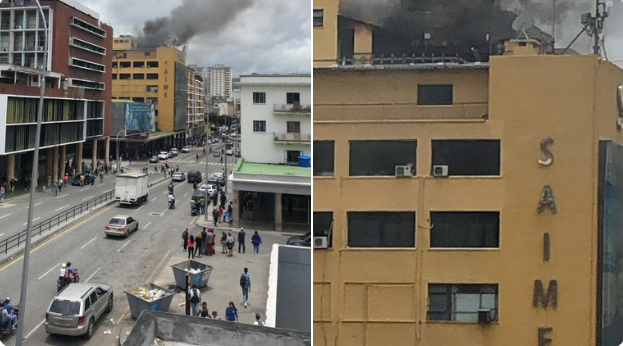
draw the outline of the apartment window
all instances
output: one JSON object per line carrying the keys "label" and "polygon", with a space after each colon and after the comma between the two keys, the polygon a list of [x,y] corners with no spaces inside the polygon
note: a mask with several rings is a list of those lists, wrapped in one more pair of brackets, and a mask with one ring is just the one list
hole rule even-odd
{"label": "apartment window", "polygon": [[428,321],[441,321],[478,322],[478,314],[479,310],[491,310],[495,321],[497,320],[498,312],[498,284],[428,284],[429,299],[428,304]]}
{"label": "apartment window", "polygon": [[159,64],[158,65],[158,61],[147,61],[147,68],[158,68]]}
{"label": "apartment window", "polygon": [[150,57],[151,56],[151,52],[144,52],[144,56],[146,57]]}
{"label": "apartment window", "polygon": [[[97,54],[104,55],[106,54],[106,48],[102,47],[80,39],[73,37],[71,39],[71,45],[77,48],[92,52]],[[41,37],[40,39],[40,44],[41,42]]]}
{"label": "apartment window", "polygon": [[112,78],[113,80],[117,80],[118,79],[118,75],[116,74],[112,74]]}
{"label": "apartment window", "polygon": [[323,23],[324,11],[323,9],[314,9],[313,12],[313,26],[316,27],[323,27]]}
{"label": "apartment window", "polygon": [[142,97],[136,97],[132,98],[132,101],[135,102],[140,103],[144,103],[145,99]]}
{"label": "apartment window", "polygon": [[287,121],[287,132],[290,133],[300,133],[300,122],[296,121]]}
{"label": "apartment window", "polygon": [[313,141],[313,176],[334,176],[334,141]]}
{"label": "apartment window", "polygon": [[76,17],[71,17],[71,21],[70,24],[75,27],[79,28],[86,31],[101,37],[106,38],[107,34],[106,31],[88,23]]}
{"label": "apartment window", "polygon": [[313,212],[313,237],[319,236],[323,236],[328,237],[327,241],[330,248],[332,245],[332,238],[333,216],[333,212]]}
{"label": "apartment window", "polygon": [[256,132],[266,132],[266,121],[260,121],[256,120],[254,121],[253,122],[253,131]]}
{"label": "apartment window", "polygon": [[99,64],[84,60],[76,58],[71,58],[70,61],[70,65],[74,67],[80,68],[103,73],[106,70],[104,65]]}
{"label": "apartment window", "polygon": [[71,86],[82,87],[82,88],[98,90],[104,90],[105,88],[105,84],[103,83],[93,81],[77,79],[70,79],[71,83]]}
{"label": "apartment window", "polygon": [[144,80],[145,78],[145,74],[140,73],[137,73],[133,74],[132,78],[135,80]]}
{"label": "apartment window", "polygon": [[395,176],[395,167],[398,165],[410,165],[415,168],[417,142],[414,140],[374,140],[370,141],[350,141],[350,153],[349,176]]}
{"label": "apartment window", "polygon": [[122,68],[131,68],[131,62],[129,61],[123,61],[119,63],[119,66]]}
{"label": "apartment window", "polygon": [[256,104],[265,104],[266,102],[266,93],[264,92],[254,92],[253,95],[253,103]]}
{"label": "apartment window", "polygon": [[415,232],[416,234],[415,221],[416,217],[415,212],[393,212],[385,211],[383,212],[348,212],[348,247],[355,247],[399,248],[410,248],[415,247]]}
{"label": "apartment window", "polygon": [[118,68],[118,63],[116,62],[112,62],[112,67],[114,68]]}
{"label": "apartment window", "polygon": [[293,150],[286,150],[285,153],[286,162],[289,163],[298,163],[299,157],[300,155],[301,157],[302,153],[301,151]]}
{"label": "apartment window", "polygon": [[299,104],[300,106],[300,93],[287,93],[287,104]]}
{"label": "apartment window", "polygon": [[143,61],[134,61],[133,63],[133,67],[136,68],[144,68],[145,66],[145,62]]}
{"label": "apartment window", "polygon": [[432,157],[433,165],[443,165],[448,166],[448,174],[456,176],[499,176],[501,160],[500,157],[500,140],[432,140]]}
{"label": "apartment window", "polygon": [[159,77],[157,73],[156,74],[152,73],[148,73],[147,75],[147,79],[150,80],[157,80]]}
{"label": "apartment window", "polygon": [[428,85],[418,84],[418,100],[417,98],[418,105],[453,105],[453,85],[449,84],[440,85]]}
{"label": "apartment window", "polygon": [[446,211],[442,212],[430,212],[431,228],[431,248],[499,248],[499,234],[500,216],[499,212]]}
{"label": "apartment window", "polygon": [[131,79],[131,75],[129,74],[119,74],[119,79],[122,80],[129,80]]}
{"label": "apartment window", "polygon": [[158,90],[158,86],[156,85],[147,85],[146,88],[146,92],[157,92]]}

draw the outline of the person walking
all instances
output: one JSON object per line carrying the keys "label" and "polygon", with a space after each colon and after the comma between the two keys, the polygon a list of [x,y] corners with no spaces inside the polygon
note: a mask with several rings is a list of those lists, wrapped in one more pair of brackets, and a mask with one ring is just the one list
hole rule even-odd
{"label": "person walking", "polygon": [[63,177],[64,183],[65,188],[67,185],[68,179],[68,177],[69,179],[68,174],[65,174],[64,179]]}
{"label": "person walking", "polygon": [[211,230],[210,228],[206,234],[205,240],[206,246],[206,252],[207,256],[211,256],[213,255],[214,235]]}
{"label": "person walking", "polygon": [[220,216],[219,211],[215,208],[214,207],[212,213],[214,225],[216,227],[218,222],[219,216]]}
{"label": "person walking", "polygon": [[197,256],[195,257],[199,258],[201,257],[202,243],[202,233],[200,229],[196,234],[195,239],[195,253]]}
{"label": "person walking", "polygon": [[253,218],[253,203],[252,199],[249,199],[247,206],[248,217],[252,222]]}
{"label": "person walking", "polygon": [[193,284],[191,289],[189,293],[190,300],[192,311],[193,316],[198,316],[199,312],[199,308],[201,300],[201,294],[199,290],[198,289],[196,284]]}
{"label": "person walking", "polygon": [[238,315],[237,310],[233,302],[229,302],[229,305],[226,309],[226,317],[227,321],[233,322],[237,322],[238,320]]}
{"label": "person walking", "polygon": [[247,308],[248,302],[248,296],[251,285],[251,278],[249,273],[248,272],[248,268],[245,267],[240,277],[240,285],[242,289],[243,300],[244,308]]}
{"label": "person walking", "polygon": [[241,227],[240,231],[238,235],[238,252],[241,253],[241,249],[243,254],[246,252],[245,240],[246,232],[245,233],[244,228]]}
{"label": "person walking", "polygon": [[206,228],[203,228],[201,233],[202,237],[202,243],[201,254],[203,255],[207,255],[207,233]]}
{"label": "person walking", "polygon": [[229,233],[226,241],[227,245],[228,253],[228,257],[234,256],[233,255],[233,249],[235,245],[235,239],[231,233]]}
{"label": "person walking", "polygon": [[191,234],[188,240],[188,259],[194,259],[195,241],[193,234],[192,236]]}
{"label": "person walking", "polygon": [[230,202],[227,209],[227,215],[228,217],[227,222],[231,225],[233,222],[233,202],[230,201]]}
{"label": "person walking", "polygon": [[183,241],[183,250],[186,251],[188,246],[188,239],[189,235],[188,228],[187,226],[182,235]]}
{"label": "person walking", "polygon": [[3,202],[4,201],[6,189],[4,184],[3,183],[0,187],[0,202]]}
{"label": "person walking", "polygon": [[260,318],[261,318],[259,313],[256,313],[255,318],[255,320],[253,324],[259,326],[264,326],[264,324],[261,320]]}
{"label": "person walking", "polygon": [[262,242],[260,235],[259,236],[258,231],[255,231],[251,239],[251,240],[253,247],[253,252],[256,254],[260,253],[259,252],[259,247]]}
{"label": "person walking", "polygon": [[225,232],[223,230],[222,235],[220,240],[222,247],[222,254],[226,254],[227,252],[226,248],[227,236]]}

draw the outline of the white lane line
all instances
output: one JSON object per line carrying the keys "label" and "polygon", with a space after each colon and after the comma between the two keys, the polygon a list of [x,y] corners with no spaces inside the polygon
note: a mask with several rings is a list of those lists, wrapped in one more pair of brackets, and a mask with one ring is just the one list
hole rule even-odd
{"label": "white lane line", "polygon": [[[38,202],[40,203],[34,204],[35,207],[40,205],[44,203],[42,202]],[[30,207],[27,207],[28,210]]]}
{"label": "white lane line", "polygon": [[86,283],[100,270],[101,270],[102,267],[99,267],[90,277],[86,279],[85,283]]}
{"label": "white lane line", "polygon": [[82,192],[87,190],[91,187],[87,187],[85,188],[78,190],[81,192]]}
{"label": "white lane line", "polygon": [[57,264],[49,270],[42,275],[37,279],[38,281],[42,279],[42,278],[48,274],[53,270],[58,268],[61,264],[59,264],[61,263]]}
{"label": "white lane line", "polygon": [[26,335],[23,339],[25,340],[29,338],[36,330],[42,326],[45,321],[45,319],[43,319],[37,326]]}
{"label": "white lane line", "polygon": [[8,214],[6,215],[5,215],[1,217],[0,218],[1,219],[9,216],[13,214]]}
{"label": "white lane line", "polygon": [[152,201],[154,201],[158,198],[156,197],[151,200]]}
{"label": "white lane line", "polygon": [[117,250],[118,253],[133,240],[128,240],[124,245]]}
{"label": "white lane line", "polygon": [[94,237],[94,238],[81,247],[80,249],[83,249],[91,243],[97,239],[97,237]]}
{"label": "white lane line", "polygon": [[146,224],[143,228],[144,231],[152,222],[150,222]]}
{"label": "white lane line", "polygon": [[163,214],[168,210],[170,209],[168,208],[164,210],[163,209],[162,214]]}
{"label": "white lane line", "polygon": [[60,198],[68,196],[68,194],[64,194],[66,195],[57,196],[56,198]]}
{"label": "white lane line", "polygon": [[60,211],[60,210],[65,208],[70,207],[70,205],[66,205],[66,206],[61,207],[55,210],[56,211]]}
{"label": "white lane line", "polygon": [[1,233],[0,236],[2,236],[6,233]]}
{"label": "white lane line", "polygon": [[[32,219],[32,222],[34,222],[41,218],[42,217],[38,217],[34,219]],[[26,223],[22,224],[25,226],[28,224]]]}
{"label": "white lane line", "polygon": [[144,206],[145,205],[142,206],[135,210],[137,211],[141,210]]}
{"label": "white lane line", "polygon": [[84,201],[93,197],[94,196],[88,196],[84,198],[81,200]]}
{"label": "white lane line", "polygon": [[161,194],[164,195],[169,191],[166,191]]}
{"label": "white lane line", "polygon": [[182,196],[185,197],[189,194],[187,193]]}

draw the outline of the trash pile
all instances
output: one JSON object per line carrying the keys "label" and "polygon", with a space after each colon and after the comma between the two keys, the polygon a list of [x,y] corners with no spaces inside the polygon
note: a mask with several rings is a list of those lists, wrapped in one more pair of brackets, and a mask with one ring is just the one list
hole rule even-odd
{"label": "trash pile", "polygon": [[167,295],[167,293],[160,289],[156,289],[148,290],[146,288],[142,287],[137,289],[136,289],[131,292],[132,294],[141,298],[145,300],[150,301],[161,298]]}
{"label": "trash pile", "polygon": [[188,269],[184,269],[185,271],[190,273],[191,274],[199,274],[197,273],[202,272],[200,271],[202,270],[193,268],[189,270]]}

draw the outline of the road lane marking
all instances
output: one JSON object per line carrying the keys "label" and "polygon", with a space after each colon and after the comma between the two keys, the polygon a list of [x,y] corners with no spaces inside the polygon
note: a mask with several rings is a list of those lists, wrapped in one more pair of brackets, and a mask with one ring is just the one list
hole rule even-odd
{"label": "road lane marking", "polygon": [[166,191],[161,194],[164,195],[168,192]]}
{"label": "road lane marking", "polygon": [[144,206],[145,205],[142,206],[135,210],[137,211],[141,210]]}
{"label": "road lane marking", "polygon": [[189,194],[187,193],[182,196],[185,197]]}
{"label": "road lane marking", "polygon": [[13,214],[7,214],[7,215],[0,217],[0,219],[7,217]]}
{"label": "road lane marking", "polygon": [[116,323],[118,325],[127,313],[128,312],[124,312],[119,318]]}
{"label": "road lane marking", "polygon": [[95,237],[92,239],[80,248],[81,249],[83,249],[91,243],[97,239],[97,237]]}
{"label": "road lane marking", "polygon": [[128,240],[124,245],[117,250],[118,253],[133,240]]}
{"label": "road lane marking", "polygon": [[100,270],[101,270],[102,267],[100,267],[88,278],[87,279],[85,282],[86,283]]}
{"label": "road lane marking", "polygon": [[144,226],[142,230],[144,230],[153,222],[150,222],[148,223]]}
{"label": "road lane marking", "polygon": [[85,187],[87,188],[80,189],[79,192],[82,192],[87,190],[91,187]]}
{"label": "road lane marking", "polygon": [[24,337],[23,340],[25,340],[31,336],[37,329],[41,327],[45,321],[45,319],[43,319],[39,324]]}
{"label": "road lane marking", "polygon": [[37,279],[38,281],[42,279],[45,276],[55,269],[59,267],[62,264],[58,263],[60,264],[57,264],[49,270],[42,275]]}
{"label": "road lane marking", "polygon": [[146,282],[146,284],[149,284],[152,280],[152,279],[161,266],[164,261],[167,260],[171,252],[171,250],[168,250],[167,253],[162,259],[151,274]]}
{"label": "road lane marking", "polygon": [[170,209],[168,208],[167,208],[161,212],[163,214],[168,210]]}
{"label": "road lane marking", "polygon": [[64,194],[66,195],[57,196],[56,198],[60,198],[68,196],[68,194]]}
{"label": "road lane marking", "polygon": [[[34,219],[32,219],[32,222],[34,222],[41,218],[42,217],[38,217]],[[28,224],[26,223],[22,224],[25,226]]]}
{"label": "road lane marking", "polygon": [[61,207],[55,210],[55,211],[59,211],[65,208],[70,207],[70,205],[66,205],[66,206]]}
{"label": "road lane marking", "polygon": [[0,236],[2,236],[6,233],[2,233],[1,235],[0,233]]}
{"label": "road lane marking", "polygon": [[158,198],[156,197],[151,200],[152,201],[154,201]]}
{"label": "road lane marking", "polygon": [[94,197],[92,196],[88,196],[82,199],[82,201],[84,201],[88,199]]}
{"label": "road lane marking", "polygon": [[[44,202],[40,202],[36,204],[34,204],[35,207],[42,204]],[[27,207],[28,210],[30,207]]]}

